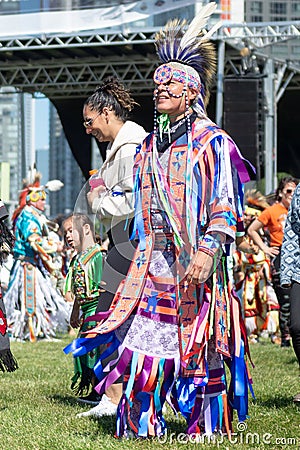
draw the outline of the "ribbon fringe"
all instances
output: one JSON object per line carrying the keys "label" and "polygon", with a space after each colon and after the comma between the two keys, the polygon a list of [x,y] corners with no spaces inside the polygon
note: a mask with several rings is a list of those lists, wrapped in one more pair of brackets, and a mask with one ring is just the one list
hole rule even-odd
{"label": "ribbon fringe", "polygon": [[15,358],[10,350],[6,350],[4,351],[0,351],[0,370],[3,372],[12,372],[18,369],[18,364]]}

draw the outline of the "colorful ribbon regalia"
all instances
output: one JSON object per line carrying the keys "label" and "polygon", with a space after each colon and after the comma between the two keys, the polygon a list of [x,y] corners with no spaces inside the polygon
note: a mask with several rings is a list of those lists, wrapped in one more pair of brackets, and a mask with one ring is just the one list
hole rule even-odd
{"label": "colorful ribbon regalia", "polygon": [[278,332],[279,322],[278,316],[279,306],[277,298],[271,282],[270,261],[262,251],[259,251],[258,254],[247,254],[241,251],[236,253],[237,264],[244,277],[240,282],[236,284],[236,290],[242,302],[242,306],[247,334],[250,338],[252,342],[256,341],[262,331],[266,331],[271,336]]}
{"label": "colorful ribbon regalia", "polygon": [[8,289],[4,297],[4,302],[6,309],[9,334],[13,337],[21,340],[28,339],[33,342],[39,338],[51,338],[55,336],[56,331],[66,332],[70,312],[70,308],[58,291],[52,286],[50,277],[52,253],[56,251],[56,244],[48,238],[48,230],[45,217],[39,210],[32,206],[26,205],[21,211],[15,222],[15,234],[16,240],[14,248],[14,263],[11,271]]}
{"label": "colorful ribbon regalia", "polygon": [[[248,349],[246,333],[238,300],[233,293],[227,274],[226,252],[242,226],[243,182],[250,180],[243,159],[231,138],[207,118],[205,111],[209,87],[215,65],[215,53],[202,32],[208,17],[215,10],[216,4],[207,4],[184,33],[185,22],[170,21],[156,37],[157,54],[163,64],[155,70],[154,79],[157,87],[154,92],[154,101],[161,96],[163,105],[184,105],[186,112],[173,115],[179,119],[173,124],[162,106],[158,130],[154,129],[137,151],[135,171],[135,228],[133,237],[138,237],[138,245],[126,279],[120,285],[109,311],[98,315],[99,324],[87,337],[73,342],[65,351],[80,355],[102,343],[109,344],[106,355],[102,355],[94,370],[100,382],[96,389],[101,393],[123,374],[124,386],[123,394],[118,408],[116,436],[160,436],[165,432],[166,426],[162,411],[166,401],[186,418],[188,434],[222,431],[230,435],[232,428],[233,409],[237,409],[239,421],[245,420],[247,415],[249,378],[245,358]],[[192,258],[198,250],[214,265],[213,273],[205,283],[195,285],[187,282],[186,271]],[[105,365],[105,356],[116,354],[115,360]],[[172,91],[173,80],[178,88],[177,94]],[[191,104],[191,96],[193,92],[198,94]],[[230,374],[230,380],[225,374],[226,365]]]}
{"label": "colorful ribbon regalia", "polygon": [[[100,382],[96,389],[101,393],[123,374],[124,378],[124,393],[118,408],[117,436],[127,436],[133,433],[138,436],[158,436],[165,432],[165,422],[162,415],[162,406],[166,400],[187,419],[187,433],[212,432],[223,429],[230,435],[233,409],[237,410],[240,422],[246,419],[248,408],[248,386],[250,382],[244,355],[248,352],[247,339],[239,301],[232,291],[227,275],[225,251],[213,274],[206,283],[196,286],[189,284],[185,281],[185,271],[196,249],[192,241],[209,251],[209,244],[203,235],[216,230],[227,235],[227,246],[234,241],[238,222],[242,214],[241,208],[242,198],[235,199],[236,192],[242,193],[242,184],[248,177],[242,157],[232,140],[226,134],[207,119],[196,119],[192,126],[193,146],[191,192],[190,197],[186,198],[187,142],[186,132],[171,144],[162,161],[153,151],[153,133],[147,137],[136,157],[136,176],[135,181],[136,209],[135,224],[139,243],[126,280],[120,286],[109,311],[90,318],[100,320],[99,324],[84,338],[76,340],[65,349],[65,353],[73,352],[73,356],[79,356],[104,343],[109,344],[106,352],[95,366],[95,373]],[[153,225],[153,198],[165,195],[164,204],[169,231],[158,232]],[[190,230],[186,227],[186,203],[190,209],[192,222]],[[103,362],[108,355],[118,350],[116,359],[105,366]],[[227,364],[231,376],[229,381],[224,373]],[[157,176],[153,173],[152,164],[156,164]]]}

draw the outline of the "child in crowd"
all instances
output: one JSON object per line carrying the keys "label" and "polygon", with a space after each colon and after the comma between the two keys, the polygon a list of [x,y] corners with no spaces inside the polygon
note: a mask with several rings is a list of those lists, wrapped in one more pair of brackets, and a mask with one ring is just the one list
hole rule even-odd
{"label": "child in crowd", "polygon": [[[70,319],[70,324],[72,328],[79,328],[79,338],[82,333],[95,326],[95,322],[84,322],[87,317],[94,315],[98,302],[98,298],[101,291],[101,283],[103,260],[102,248],[96,241],[93,224],[90,218],[86,215],[76,213],[66,218],[63,223],[63,228],[66,241],[76,252],[70,263],[64,291],[66,296],[71,294],[74,301]],[[74,375],[72,379],[71,387],[76,393],[81,396],[96,385],[96,379],[93,370],[93,368],[99,357],[99,353],[97,349],[83,356],[74,358]],[[97,405],[100,400],[100,396],[92,389],[90,393],[85,397],[79,397],[78,400],[82,402]]]}

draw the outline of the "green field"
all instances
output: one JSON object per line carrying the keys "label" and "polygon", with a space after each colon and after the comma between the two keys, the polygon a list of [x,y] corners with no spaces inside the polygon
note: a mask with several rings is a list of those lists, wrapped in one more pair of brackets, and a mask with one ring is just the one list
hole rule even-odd
{"label": "green field", "polygon": [[70,342],[71,337],[64,337],[60,341],[52,342],[41,341],[36,343],[12,343],[12,350],[18,361],[20,367],[15,373],[0,373],[0,434],[1,450],[64,450],[133,449],[197,449],[201,448],[266,449],[300,449],[300,408],[292,403],[293,396],[300,391],[300,380],[297,362],[292,349],[283,349],[266,341],[251,346],[252,357],[256,367],[251,370],[257,402],[250,400],[249,417],[246,431],[240,429],[245,425],[235,423],[235,431],[239,426],[240,432],[233,437],[232,442],[225,438],[218,437],[215,444],[188,442],[183,434],[185,429],[184,420],[175,417],[169,410],[166,415],[169,431],[165,441],[137,439],[129,440],[113,438],[115,423],[114,418],[106,417],[99,420],[88,418],[75,418],[76,414],[90,407],[78,404],[69,387],[73,369],[71,356],[64,355],[62,348]]}

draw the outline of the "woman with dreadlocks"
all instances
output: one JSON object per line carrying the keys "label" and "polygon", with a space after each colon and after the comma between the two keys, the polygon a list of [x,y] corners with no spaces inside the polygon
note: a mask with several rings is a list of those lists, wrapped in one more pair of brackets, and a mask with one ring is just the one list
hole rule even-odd
{"label": "woman with dreadlocks", "polygon": [[[135,242],[130,241],[131,220],[134,214],[133,173],[134,157],[137,145],[141,143],[147,134],[141,126],[129,119],[130,113],[137,104],[123,84],[117,78],[107,77],[101,84],[86,100],[83,109],[84,125],[87,134],[94,136],[99,143],[107,142],[106,157],[102,166],[89,180],[90,190],[87,196],[88,202],[92,210],[105,228],[109,238],[109,247],[107,256],[104,263],[102,278],[103,288],[98,301],[97,312],[104,312],[108,310],[119,285],[125,277],[133,257],[135,249]],[[115,415],[122,391],[121,380],[117,380],[108,389],[102,397],[101,402],[88,411],[82,412],[78,416],[95,416],[99,418],[104,414]],[[94,391],[89,395],[81,400],[94,405],[93,399],[100,397]]]}
{"label": "woman with dreadlocks", "polygon": [[[73,343],[74,355],[87,351],[96,344],[110,341],[112,350],[118,348],[113,370],[100,359],[94,370],[100,382],[97,389],[101,392],[120,375],[124,374],[123,393],[117,412],[117,436],[159,436],[164,434],[166,425],[163,416],[163,405],[166,399],[187,418],[187,434],[223,431],[230,435],[233,408],[237,410],[240,422],[247,417],[248,378],[244,358],[248,348],[239,302],[232,294],[227,275],[226,250],[235,241],[237,232],[242,234],[242,184],[249,179],[244,161],[232,139],[207,117],[205,108],[216,64],[214,49],[203,29],[217,4],[207,4],[184,33],[185,22],[171,21],[156,37],[156,48],[161,64],[154,73],[154,94],[155,110],[161,114],[155,118],[154,131],[148,135],[137,152],[135,160],[135,222],[134,235],[138,236],[138,245],[126,279],[119,287],[109,312],[98,317],[102,320],[87,338]],[[229,366],[231,381],[225,377],[225,362]]]}

